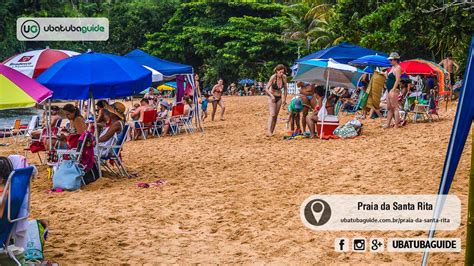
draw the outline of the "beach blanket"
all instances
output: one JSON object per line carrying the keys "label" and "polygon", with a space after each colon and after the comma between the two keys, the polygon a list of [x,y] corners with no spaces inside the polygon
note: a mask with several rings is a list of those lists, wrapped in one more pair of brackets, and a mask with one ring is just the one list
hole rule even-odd
{"label": "beach blanket", "polygon": [[369,109],[373,108],[377,110],[380,109],[380,103],[383,90],[385,82],[385,78],[386,79],[384,75],[378,72],[374,72],[374,73],[369,83],[367,91],[369,92],[368,98],[365,107],[366,110],[371,110]]}

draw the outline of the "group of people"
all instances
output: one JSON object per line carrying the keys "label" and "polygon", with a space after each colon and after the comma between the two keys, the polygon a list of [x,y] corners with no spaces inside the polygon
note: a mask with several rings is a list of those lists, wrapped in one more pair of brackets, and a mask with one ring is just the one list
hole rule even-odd
{"label": "group of people", "polygon": [[[312,139],[315,135],[315,125],[319,122],[318,113],[320,109],[324,108],[324,115],[335,115],[336,102],[341,102],[340,111],[347,108],[356,109],[360,108],[362,115],[357,117],[361,119],[374,117],[383,118],[381,108],[385,109],[386,120],[382,128],[396,128],[404,124],[406,120],[401,120],[400,113],[402,101],[408,95],[415,90],[414,85],[410,79],[403,77],[399,53],[393,52],[388,56],[391,66],[386,72],[375,71],[370,80],[367,74],[363,75],[356,89],[333,87],[326,91],[324,87],[298,81],[297,85],[300,89],[298,94],[287,105],[288,80],[285,72],[286,68],[282,65],[277,65],[265,88],[268,99],[269,116],[267,126],[267,136],[273,136],[279,113],[282,106],[287,106],[289,115],[288,122],[292,132],[305,132],[307,126]],[[450,90],[454,87],[454,73],[458,68],[457,64],[449,57],[439,63],[450,73]],[[433,77],[426,77],[425,81],[431,84],[425,94],[429,99],[431,109],[435,112],[435,101],[436,91],[433,86],[434,81]],[[360,106],[360,99],[364,94],[368,94],[365,102]]]}

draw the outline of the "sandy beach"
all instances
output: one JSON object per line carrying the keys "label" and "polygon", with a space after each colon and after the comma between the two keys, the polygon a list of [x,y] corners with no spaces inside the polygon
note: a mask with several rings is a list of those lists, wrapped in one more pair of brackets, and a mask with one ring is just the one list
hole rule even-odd
{"label": "sandy beach", "polygon": [[[363,136],[347,140],[283,140],[286,130],[284,121],[279,121],[274,138],[265,138],[265,127],[268,113],[265,96],[225,97],[226,121],[205,121],[205,132],[194,134],[127,142],[122,155],[127,169],[139,176],[131,179],[106,176],[76,192],[46,193],[53,183],[47,179],[46,166],[39,166],[39,175],[33,180],[32,197],[32,218],[48,219],[50,223],[49,237],[45,246],[46,259],[66,265],[77,264],[89,264],[210,263],[289,263],[293,264],[366,263],[417,264],[421,262],[422,253],[338,253],[334,251],[334,237],[424,237],[428,233],[419,231],[315,232],[305,227],[300,220],[299,209],[304,199],[313,194],[436,194],[455,112],[455,104],[451,104],[447,112],[441,107],[440,114],[441,120],[433,123],[410,123],[403,128],[392,130],[381,129],[379,120],[364,121]],[[436,235],[440,237],[460,237],[463,244],[461,253],[432,254],[429,262],[439,264],[461,264],[464,260],[469,162],[471,152],[469,138],[451,190],[462,202],[461,226],[455,231],[439,231]],[[0,147],[0,156],[16,153],[23,154],[22,146]],[[159,187],[137,188],[137,182],[151,182],[162,179],[167,183]],[[37,157],[29,154],[30,163],[39,164]],[[280,117],[287,117],[284,109]],[[345,121],[352,117],[342,116]]]}

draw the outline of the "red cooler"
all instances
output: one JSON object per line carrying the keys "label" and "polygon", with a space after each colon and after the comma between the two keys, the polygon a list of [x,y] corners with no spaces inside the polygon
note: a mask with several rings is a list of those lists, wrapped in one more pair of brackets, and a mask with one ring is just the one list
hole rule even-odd
{"label": "red cooler", "polygon": [[[327,115],[324,120],[323,131],[323,137],[326,136],[331,136],[333,135],[333,131],[339,126],[339,121],[337,116],[333,115]],[[321,132],[321,128],[322,122],[318,119],[316,126],[318,136],[319,136]]]}

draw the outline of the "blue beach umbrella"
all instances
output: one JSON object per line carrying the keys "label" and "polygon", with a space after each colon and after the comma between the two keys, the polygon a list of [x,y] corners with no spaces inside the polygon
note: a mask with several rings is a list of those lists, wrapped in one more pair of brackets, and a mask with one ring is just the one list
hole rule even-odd
{"label": "blue beach umbrella", "polygon": [[239,81],[239,84],[251,84],[255,83],[255,81],[251,79],[243,79]]}
{"label": "blue beach umbrella", "polygon": [[298,62],[298,70],[293,80],[317,84],[324,84],[328,86],[332,86],[350,88],[356,88],[358,82],[364,72],[355,67],[339,63],[331,59],[314,59]]}
{"label": "blue beach umbrella", "polygon": [[141,65],[127,58],[109,54],[91,52],[64,59],[56,63],[40,75],[36,80],[54,92],[51,99],[72,100],[85,100],[91,98],[98,99],[113,98],[117,98],[134,95],[149,87],[152,81],[152,72]]}
{"label": "blue beach umbrella", "polygon": [[391,67],[391,65],[387,57],[378,55],[377,54],[375,55],[371,55],[363,56],[355,60],[349,62],[350,65],[363,66],[382,67]]}

